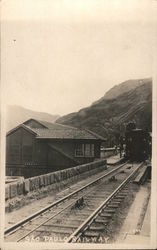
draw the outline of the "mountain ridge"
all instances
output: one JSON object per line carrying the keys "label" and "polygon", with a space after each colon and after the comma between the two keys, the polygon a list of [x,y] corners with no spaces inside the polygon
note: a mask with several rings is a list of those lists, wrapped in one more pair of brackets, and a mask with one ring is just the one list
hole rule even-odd
{"label": "mountain ridge", "polygon": [[142,85],[145,83],[150,82],[151,80],[151,78],[144,78],[142,79],[131,79],[123,82],[119,84],[117,84],[107,91],[104,95],[104,96],[99,99],[95,102],[92,103],[92,105],[93,105],[100,101],[104,99],[111,99],[115,98],[121,94],[129,91],[130,90]]}
{"label": "mountain ridge", "polygon": [[[152,81],[151,77],[146,79],[138,79],[134,86],[135,87],[131,86],[131,88],[125,87],[129,89],[128,91],[117,91],[121,94],[118,95],[112,92],[115,87],[114,87],[108,91],[112,98],[104,98],[105,95],[97,101],[90,106],[73,113],[63,116],[56,120],[56,123],[60,123],[77,127],[88,129],[101,135],[107,138],[112,144],[116,143],[117,139],[120,135],[124,133],[125,128],[125,124],[130,121],[134,120],[139,128],[151,130],[152,126]],[[121,86],[124,86],[124,82],[123,82]]]}

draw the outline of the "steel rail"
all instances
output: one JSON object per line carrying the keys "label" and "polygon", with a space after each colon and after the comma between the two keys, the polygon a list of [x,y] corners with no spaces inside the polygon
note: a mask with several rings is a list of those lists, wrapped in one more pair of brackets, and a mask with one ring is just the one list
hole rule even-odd
{"label": "steel rail", "polygon": [[[16,241],[18,242],[25,238],[32,233],[37,229],[45,224],[49,221],[57,216],[63,212],[68,208],[76,203],[76,201],[80,199],[82,196],[81,194],[80,197],[76,199],[76,200],[69,204],[60,211],[53,215],[49,218],[37,226],[29,232],[21,237],[22,238],[20,238]],[[84,197],[91,193],[91,191],[90,191],[86,193],[85,193]]]}
{"label": "steel rail", "polygon": [[121,168],[129,162],[127,161],[116,168],[110,171],[102,176],[97,178],[89,183],[80,188],[79,188],[71,193],[56,201],[42,209],[36,212],[24,219],[23,219],[12,226],[8,228],[4,231],[4,234],[5,236],[16,231],[22,226],[25,224],[29,223],[29,221],[30,221],[36,217],[40,216],[40,215],[54,207],[58,205],[66,200],[70,198],[76,194],[91,186],[97,182],[102,180],[104,178],[115,172]]}
{"label": "steel rail", "polygon": [[74,204],[75,204],[76,200],[74,201],[73,202],[69,204],[64,208],[60,211],[53,215],[43,222],[41,223],[29,232],[18,239],[17,242],[18,242],[25,238],[29,235],[33,233],[35,231],[40,227],[47,223],[49,221],[57,216],[65,210]]}
{"label": "steel rail", "polygon": [[121,183],[116,189],[101,205],[85,220],[70,236],[65,242],[65,243],[76,242],[79,237],[81,236],[82,232],[89,228],[89,227],[96,218],[108,204],[114,197],[117,193],[119,193],[121,189],[125,187],[125,186],[130,180],[143,164],[144,163],[140,163],[138,167]]}

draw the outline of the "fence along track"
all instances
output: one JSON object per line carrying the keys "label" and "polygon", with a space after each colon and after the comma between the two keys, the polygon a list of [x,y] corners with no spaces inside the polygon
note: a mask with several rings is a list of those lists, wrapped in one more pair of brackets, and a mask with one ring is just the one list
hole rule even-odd
{"label": "fence along track", "polygon": [[6,229],[4,232],[5,237],[7,237],[7,235],[9,235],[15,232],[22,227],[34,219],[37,218],[47,212],[51,209],[69,199],[73,196],[86,189],[87,188],[88,188],[100,181],[104,178],[110,176],[112,174],[117,172],[117,170],[118,170],[128,163],[129,162],[126,162],[122,164],[109,172],[100,177],[97,178],[89,183],[67,195],[57,201],[56,201],[42,209],[35,213],[20,221],[14,225]]}
{"label": "fence along track", "polygon": [[127,179],[123,181],[117,189],[101,204],[86,220],[76,229],[66,241],[66,243],[75,242],[77,242],[77,240],[85,231],[89,229],[91,225],[95,220],[108,205],[112,200],[112,199],[116,197],[117,193],[118,195],[122,189],[129,183],[131,179],[136,173],[143,164],[142,162],[127,178]]}

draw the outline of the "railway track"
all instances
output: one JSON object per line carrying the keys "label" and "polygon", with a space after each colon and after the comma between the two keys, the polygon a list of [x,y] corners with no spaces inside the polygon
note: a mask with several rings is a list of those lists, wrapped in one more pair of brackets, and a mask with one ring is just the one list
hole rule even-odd
{"label": "railway track", "polygon": [[116,209],[125,197],[125,190],[126,186],[136,173],[141,166],[136,164],[132,165],[129,163],[124,163],[98,178],[62,198],[36,213],[23,220],[11,227],[5,230],[5,241],[13,241],[17,242],[24,241],[45,241],[68,242],[77,242],[79,238],[95,236],[98,237],[105,226],[109,221]]}

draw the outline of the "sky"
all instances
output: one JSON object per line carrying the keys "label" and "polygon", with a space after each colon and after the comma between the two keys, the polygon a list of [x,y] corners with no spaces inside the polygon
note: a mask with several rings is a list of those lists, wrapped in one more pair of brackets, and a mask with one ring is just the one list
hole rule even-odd
{"label": "sky", "polygon": [[64,115],[88,106],[103,96],[113,86],[129,79],[134,79],[152,77],[153,72],[153,50],[156,43],[155,29],[156,19],[157,1],[151,0],[74,0],[2,0],[2,34],[1,38],[2,64],[2,100],[4,104],[19,105],[30,109],[53,114]]}

